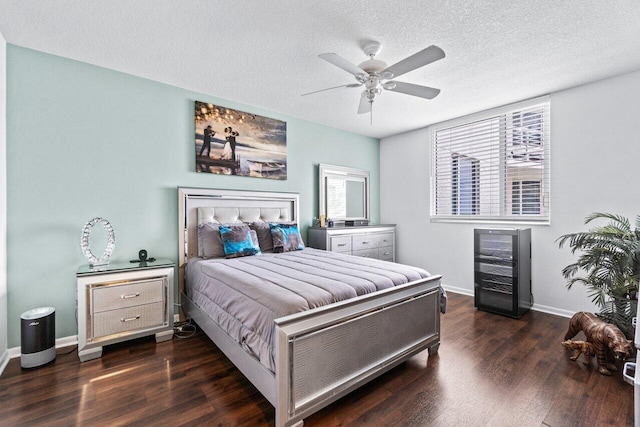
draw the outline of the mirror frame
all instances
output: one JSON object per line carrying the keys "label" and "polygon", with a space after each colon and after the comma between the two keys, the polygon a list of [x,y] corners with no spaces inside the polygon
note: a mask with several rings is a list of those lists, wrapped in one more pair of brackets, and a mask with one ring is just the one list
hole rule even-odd
{"label": "mirror frame", "polygon": [[346,180],[351,177],[358,181],[364,181],[364,216],[352,217],[330,217],[336,223],[343,223],[352,220],[370,220],[370,175],[369,171],[354,168],[339,166],[324,164],[319,164],[319,215],[327,215],[326,184],[327,177],[342,177]]}

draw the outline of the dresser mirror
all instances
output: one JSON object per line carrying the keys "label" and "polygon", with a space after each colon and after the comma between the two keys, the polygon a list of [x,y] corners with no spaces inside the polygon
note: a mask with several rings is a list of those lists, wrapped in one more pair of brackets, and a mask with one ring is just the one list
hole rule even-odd
{"label": "dresser mirror", "polygon": [[370,176],[369,171],[339,166],[319,164],[319,214],[331,219],[338,224],[343,224],[347,221],[369,220],[369,182]]}

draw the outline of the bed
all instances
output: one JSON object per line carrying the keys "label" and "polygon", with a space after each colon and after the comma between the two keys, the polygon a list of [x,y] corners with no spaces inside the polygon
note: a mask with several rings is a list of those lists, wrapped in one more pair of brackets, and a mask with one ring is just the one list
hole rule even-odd
{"label": "bed", "polygon": [[437,352],[440,341],[440,277],[414,267],[306,248],[300,251],[270,253],[227,260],[218,258],[204,259],[198,244],[198,226],[208,223],[299,223],[299,196],[293,193],[257,192],[187,188],[179,188],[179,275],[180,303],[182,311],[199,325],[212,340],[275,408],[275,426],[302,425],[304,418],[425,349],[432,355]]}

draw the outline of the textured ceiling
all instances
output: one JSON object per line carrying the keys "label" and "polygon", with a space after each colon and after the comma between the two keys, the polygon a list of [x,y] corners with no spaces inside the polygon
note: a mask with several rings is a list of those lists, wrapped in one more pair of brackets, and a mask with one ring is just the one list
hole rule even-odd
{"label": "textured ceiling", "polygon": [[[524,2],[499,0],[473,1],[464,0],[342,1],[292,0],[265,2],[251,1],[103,0],[98,2],[81,0],[0,0],[0,31],[8,43],[66,57],[361,134],[379,138],[419,128],[440,121],[640,69],[640,1],[636,0],[545,0]],[[392,64],[434,43],[447,53],[444,59],[403,76],[399,80],[440,88],[442,93],[432,101],[385,91],[374,103],[372,126],[368,115],[356,115],[361,89],[339,89],[302,97],[303,93],[356,81],[350,74],[318,58],[319,53],[335,52],[356,65],[367,59],[359,46],[364,40],[380,40],[383,48],[377,58]]]}

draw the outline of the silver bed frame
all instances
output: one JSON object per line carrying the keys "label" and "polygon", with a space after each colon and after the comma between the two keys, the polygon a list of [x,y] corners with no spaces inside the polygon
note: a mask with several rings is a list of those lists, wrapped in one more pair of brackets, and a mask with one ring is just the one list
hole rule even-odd
{"label": "silver bed frame", "polygon": [[439,288],[441,276],[435,276],[341,302],[280,318],[275,320],[275,359],[276,373],[272,372],[253,355],[246,351],[184,293],[185,267],[189,259],[197,255],[197,229],[199,208],[204,208],[214,220],[249,222],[261,219],[267,221],[282,220],[299,222],[299,196],[295,193],[285,193],[186,188],[179,187],[179,276],[181,307],[185,314],[199,325],[214,343],[253,384],[275,408],[275,423],[276,427],[301,426],[305,417],[324,407],[425,349],[432,355],[438,351],[440,340]]}

